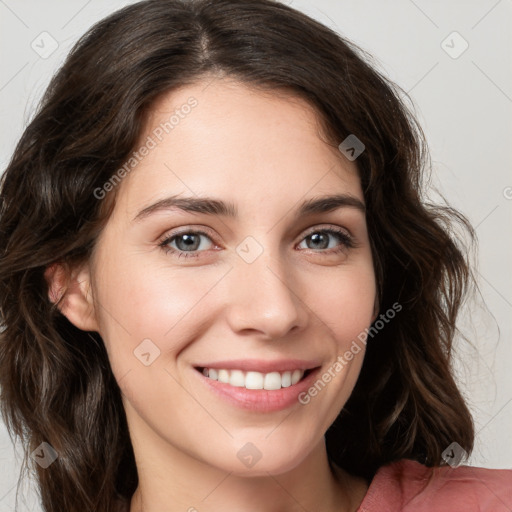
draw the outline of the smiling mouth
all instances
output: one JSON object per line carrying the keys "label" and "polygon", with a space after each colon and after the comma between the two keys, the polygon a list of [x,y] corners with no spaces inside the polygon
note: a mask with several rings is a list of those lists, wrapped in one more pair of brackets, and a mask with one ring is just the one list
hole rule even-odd
{"label": "smiling mouth", "polygon": [[209,379],[217,381],[235,387],[244,388],[250,390],[276,390],[293,386],[308,376],[315,368],[305,370],[301,369],[279,372],[276,371],[265,373],[254,371],[245,371],[237,369],[222,369],[202,367],[196,367],[194,368]]}

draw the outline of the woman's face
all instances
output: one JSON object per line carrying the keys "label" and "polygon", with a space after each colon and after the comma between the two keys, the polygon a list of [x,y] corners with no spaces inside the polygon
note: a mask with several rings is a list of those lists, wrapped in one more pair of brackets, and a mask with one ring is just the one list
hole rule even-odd
{"label": "woman's face", "polygon": [[[314,113],[304,101],[281,95],[264,95],[234,82],[218,80],[186,87],[162,97],[153,110],[139,147],[145,145],[132,162],[134,168],[120,181],[115,209],[98,241],[90,265],[96,327],[106,345],[113,371],[121,388],[134,447],[156,457],[185,460],[190,459],[239,474],[259,475],[289,471],[323,442],[323,435],[348,399],[359,374],[364,354],[364,344],[350,359],[344,355],[374,318],[375,281],[364,211],[364,200],[355,164],[321,140]],[[318,203],[329,196],[340,196],[337,201]]]}

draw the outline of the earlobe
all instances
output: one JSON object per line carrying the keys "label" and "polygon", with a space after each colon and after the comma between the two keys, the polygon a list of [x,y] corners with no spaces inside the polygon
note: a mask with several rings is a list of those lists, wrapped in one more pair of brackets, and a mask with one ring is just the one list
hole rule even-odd
{"label": "earlobe", "polygon": [[48,285],[48,297],[51,302],[56,304],[62,314],[74,325],[80,329],[86,331],[94,331],[99,332],[95,312],[94,303],[91,291],[91,279],[88,263],[72,271],[60,263],[54,263],[46,269],[44,275]]}

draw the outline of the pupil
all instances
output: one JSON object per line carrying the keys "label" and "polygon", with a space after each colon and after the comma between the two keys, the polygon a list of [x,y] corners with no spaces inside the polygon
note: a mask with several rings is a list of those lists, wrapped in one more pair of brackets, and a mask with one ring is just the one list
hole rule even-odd
{"label": "pupil", "polygon": [[183,240],[185,248],[186,249],[197,249],[197,240],[194,241],[194,239],[195,235],[181,235],[179,239],[178,237],[178,242]]}
{"label": "pupil", "polygon": [[[324,239],[326,238],[324,234],[317,234],[319,233],[311,235],[311,241],[312,239],[313,243],[317,243],[319,239],[320,239],[324,238],[323,242],[327,241]],[[325,243],[320,245],[322,245],[321,249],[322,248],[326,248]]]}

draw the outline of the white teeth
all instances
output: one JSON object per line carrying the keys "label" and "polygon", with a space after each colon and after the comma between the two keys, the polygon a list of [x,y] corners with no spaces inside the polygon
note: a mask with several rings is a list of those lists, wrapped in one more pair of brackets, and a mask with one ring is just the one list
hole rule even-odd
{"label": "white teeth", "polygon": [[291,384],[293,385],[297,383],[302,377],[304,372],[300,370],[294,370],[291,376]]}
{"label": "white teeth", "polygon": [[288,387],[295,384],[301,380],[305,372],[304,370],[297,369],[293,371],[263,373],[252,371],[245,372],[240,370],[230,370],[222,369],[204,368],[202,374],[209,378],[220,382],[229,384],[235,387],[244,387],[247,389],[260,390],[258,389],[273,390],[277,390],[283,387]]}
{"label": "white teeth", "polygon": [[229,383],[229,374],[228,370],[220,369],[222,370],[218,370],[218,381],[224,383]]}
{"label": "white teeth", "polygon": [[273,390],[280,389],[281,387],[281,380],[282,382],[281,376],[279,372],[270,372],[272,373],[267,373],[264,378],[263,388],[267,390]]}
{"label": "white teeth", "polygon": [[264,377],[263,373],[250,371],[246,373],[245,382],[245,387],[248,389],[263,389]]}
{"label": "white teeth", "polygon": [[230,373],[229,383],[231,386],[240,387],[244,387],[245,383],[245,379],[244,374],[242,371],[238,370],[232,370]]}

